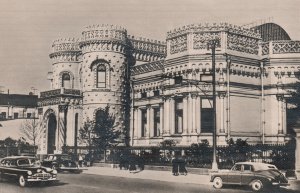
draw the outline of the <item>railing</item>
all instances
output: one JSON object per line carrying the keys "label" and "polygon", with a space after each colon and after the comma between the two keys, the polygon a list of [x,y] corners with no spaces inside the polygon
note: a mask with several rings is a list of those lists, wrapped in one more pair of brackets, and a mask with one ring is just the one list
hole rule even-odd
{"label": "railing", "polygon": [[60,88],[62,89],[58,89],[46,91],[40,93],[40,98],[47,98],[55,96],[65,95],[80,96],[81,96],[81,92],[80,90],[72,89],[68,89]]}

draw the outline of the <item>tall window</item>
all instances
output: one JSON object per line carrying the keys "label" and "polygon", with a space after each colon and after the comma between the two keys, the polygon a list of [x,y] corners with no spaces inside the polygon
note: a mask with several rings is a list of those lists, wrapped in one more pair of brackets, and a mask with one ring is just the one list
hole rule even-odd
{"label": "tall window", "polygon": [[62,76],[62,87],[67,88],[71,88],[71,82],[70,75],[68,73],[64,73]]}
{"label": "tall window", "polygon": [[146,136],[147,122],[147,109],[142,109],[141,112],[141,117],[142,115],[141,120],[141,125],[142,123],[141,128],[141,137],[145,137]]}
{"label": "tall window", "polygon": [[175,134],[181,134],[183,130],[183,99],[181,98],[177,99],[176,98],[175,105]]}
{"label": "tall window", "polygon": [[104,64],[102,64],[98,66],[97,69],[97,88],[105,88],[106,86],[106,68]]}
{"label": "tall window", "polygon": [[201,132],[206,133],[212,133],[214,128],[213,127],[214,121],[213,123],[214,114],[212,105],[213,103],[212,99],[202,99],[201,102]]}
{"label": "tall window", "polygon": [[156,137],[160,135],[160,112],[159,108],[155,108],[153,109],[154,111],[154,135],[153,133],[154,137]]}

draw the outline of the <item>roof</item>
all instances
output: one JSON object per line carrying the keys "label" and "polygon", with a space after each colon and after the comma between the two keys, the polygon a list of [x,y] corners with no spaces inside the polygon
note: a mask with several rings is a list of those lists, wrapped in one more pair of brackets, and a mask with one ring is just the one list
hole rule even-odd
{"label": "roof", "polygon": [[38,97],[37,95],[31,95],[13,94],[0,94],[0,105],[10,105],[24,107],[37,107],[37,103]]}
{"label": "roof", "polygon": [[274,23],[264,23],[266,24],[259,25],[252,28],[253,29],[258,30],[260,33],[263,41],[265,42],[277,40],[291,40],[291,39],[286,31],[280,26]]}

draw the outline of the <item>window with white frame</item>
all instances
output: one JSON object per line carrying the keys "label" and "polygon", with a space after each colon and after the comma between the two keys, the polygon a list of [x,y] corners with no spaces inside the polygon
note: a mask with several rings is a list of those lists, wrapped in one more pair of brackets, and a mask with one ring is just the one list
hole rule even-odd
{"label": "window with white frame", "polygon": [[97,88],[106,88],[106,68],[104,64],[100,64],[97,68]]}

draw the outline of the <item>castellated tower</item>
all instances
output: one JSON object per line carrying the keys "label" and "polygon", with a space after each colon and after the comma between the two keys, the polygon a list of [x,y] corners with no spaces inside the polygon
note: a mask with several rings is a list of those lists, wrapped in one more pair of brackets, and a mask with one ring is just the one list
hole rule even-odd
{"label": "castellated tower", "polygon": [[45,91],[40,93],[40,97],[38,102],[39,110],[39,117],[43,131],[41,138],[41,144],[38,151],[42,154],[61,153],[64,146],[77,146],[78,133],[81,122],[82,110],[81,106],[82,102],[82,95],[79,89],[79,81],[78,68],[79,68],[81,52],[79,48],[79,44],[77,40],[68,38],[69,39],[61,39],[54,41],[51,52],[50,57],[52,61],[52,71],[48,74],[51,81],[51,90]]}
{"label": "castellated tower", "polygon": [[78,72],[80,52],[78,40],[74,38],[67,38],[63,39],[60,39],[53,42],[52,49],[52,53],[50,54],[50,58],[51,58],[53,62],[52,71],[52,78],[51,85],[52,89],[58,89],[62,88],[71,89],[79,89],[79,77]]}
{"label": "castellated tower", "polygon": [[129,104],[128,91],[128,70],[130,63],[128,58],[127,31],[123,28],[111,25],[94,25],[86,28],[82,33],[82,39],[80,43],[80,47],[82,52],[82,64],[79,70],[83,95],[83,123],[88,119],[95,120],[97,113],[100,109],[104,109],[106,106],[110,106],[110,111],[115,117],[115,124],[117,129],[125,131],[124,129],[128,127],[127,123],[130,121],[126,118],[130,112],[127,112],[127,104]]}

